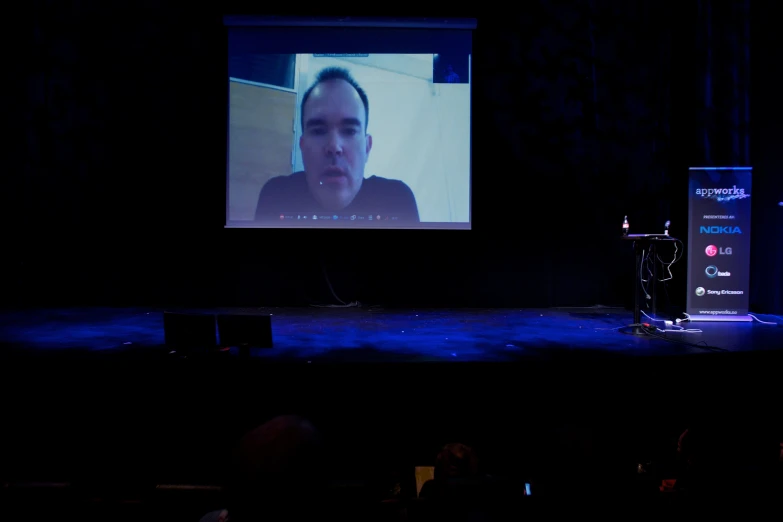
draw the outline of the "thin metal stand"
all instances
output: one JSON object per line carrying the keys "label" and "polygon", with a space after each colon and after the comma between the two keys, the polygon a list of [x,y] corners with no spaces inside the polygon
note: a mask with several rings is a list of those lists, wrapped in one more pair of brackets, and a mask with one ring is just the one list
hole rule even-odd
{"label": "thin metal stand", "polygon": [[[634,292],[633,324],[629,326],[630,331],[621,332],[632,335],[646,337],[651,337],[648,333],[644,331],[641,325],[641,305],[639,287],[642,283],[643,256],[644,246],[641,241],[634,242],[635,259]],[[653,294],[654,296],[654,289],[652,289]]]}
{"label": "thin metal stand", "polygon": [[642,287],[644,255],[646,249],[654,259],[651,279],[648,287],[651,303],[653,318],[657,313],[656,283],[658,279],[657,258],[657,244],[663,241],[676,241],[676,239],[670,237],[662,238],[628,237],[624,235],[623,240],[634,240],[635,261],[634,280],[633,286],[634,288],[634,298],[633,323],[620,330],[621,333],[641,337],[653,337],[653,335],[647,333],[642,325],[642,315],[641,311],[642,303],[640,295],[640,285]]}

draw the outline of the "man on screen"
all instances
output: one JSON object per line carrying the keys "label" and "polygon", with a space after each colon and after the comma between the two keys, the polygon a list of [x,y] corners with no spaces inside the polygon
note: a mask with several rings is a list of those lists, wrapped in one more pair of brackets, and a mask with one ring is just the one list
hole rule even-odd
{"label": "man on screen", "polygon": [[369,106],[367,95],[346,70],[339,68],[326,68],[318,74],[315,82],[303,95],[301,110],[302,135],[299,142],[305,171],[270,179],[261,190],[256,211],[256,222],[280,222],[280,214],[302,214],[307,215],[330,214],[372,216],[393,219],[400,223],[419,223],[419,216],[416,201],[411,189],[402,181],[372,176],[365,179],[365,166],[372,147],[372,136],[367,133]]}

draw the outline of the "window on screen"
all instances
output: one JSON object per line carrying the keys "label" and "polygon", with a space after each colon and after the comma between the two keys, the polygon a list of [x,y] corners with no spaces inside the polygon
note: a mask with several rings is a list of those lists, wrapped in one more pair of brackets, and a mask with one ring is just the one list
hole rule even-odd
{"label": "window on screen", "polygon": [[[279,54],[282,44],[270,49],[268,31],[248,29],[239,37],[230,38],[227,227],[423,228],[470,228],[470,46],[454,49],[433,44],[433,37],[405,50],[404,35],[398,36],[402,50],[419,51],[439,46],[441,52],[313,53]],[[393,48],[387,35],[383,38],[384,46]],[[307,40],[308,28],[298,28]]]}

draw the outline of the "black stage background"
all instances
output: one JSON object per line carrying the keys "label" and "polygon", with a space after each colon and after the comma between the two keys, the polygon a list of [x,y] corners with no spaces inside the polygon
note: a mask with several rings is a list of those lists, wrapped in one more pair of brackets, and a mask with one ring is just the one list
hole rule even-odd
{"label": "black stage background", "polygon": [[[383,15],[476,16],[473,71],[473,231],[224,230],[226,83],[224,14],[264,14],[251,2],[61,2],[31,0],[7,25],[6,144],[0,187],[3,216],[3,288],[0,305],[48,317],[46,308],[79,305],[163,308],[294,306],[333,302],[325,273],[342,300],[394,307],[554,307],[631,304],[633,254],[618,238],[623,215],[629,214],[632,228],[672,220],[672,234],[687,242],[687,167],[695,165],[754,165],[751,311],[783,314],[782,178],[778,143],[783,113],[777,80],[779,37],[773,3],[689,1],[615,0],[539,1],[461,12],[383,7]],[[576,357],[564,321],[562,350],[526,363],[287,364],[265,360],[203,360],[72,350],[57,354],[3,352],[1,392],[8,406],[0,442],[3,480],[79,480],[97,490],[132,489],[158,480],[218,484],[227,446],[248,428],[278,413],[299,412],[315,419],[345,456],[344,477],[368,476],[379,498],[410,474],[410,466],[430,462],[439,446],[458,439],[474,445],[510,475],[518,469],[569,474],[592,496],[594,482],[613,492],[613,484],[599,480],[596,468],[602,461],[605,477],[636,473],[636,463],[675,451],[677,436],[698,416],[771,422],[778,407],[779,352],[764,353],[752,328],[780,328],[755,323],[735,353],[637,359]],[[668,295],[674,308],[685,304],[685,261],[676,264]],[[46,319],[35,335],[58,337]],[[100,328],[84,328],[85,337],[106,335]],[[375,15],[366,4],[353,15]],[[707,85],[714,103],[705,107]]]}
{"label": "black stage background", "polygon": [[[780,108],[770,78],[775,74],[773,45],[754,46],[754,147],[750,158],[748,101],[750,96],[750,3],[627,1],[526,2],[516,14],[492,9],[440,14],[478,17],[474,41],[473,152],[473,231],[314,231],[224,230],[226,43],[222,14],[263,14],[248,2],[210,3],[187,7],[177,2],[30,2],[27,14],[14,20],[14,57],[7,66],[15,93],[6,99],[11,131],[3,183],[7,304],[110,304],[299,305],[331,299],[322,278],[325,267],[342,299],[391,306],[554,306],[630,304],[632,253],[616,240],[623,215],[629,214],[631,223],[673,221],[672,233],[686,241],[688,165],[755,165],[752,310],[780,314],[780,215],[781,183],[774,139]],[[668,293],[676,306],[684,304],[685,262],[680,262]],[[404,9],[394,15],[438,15],[436,8]],[[765,6],[754,3],[753,23],[763,23]],[[714,105],[705,108],[705,88],[710,83]],[[759,24],[757,40],[771,39]]]}

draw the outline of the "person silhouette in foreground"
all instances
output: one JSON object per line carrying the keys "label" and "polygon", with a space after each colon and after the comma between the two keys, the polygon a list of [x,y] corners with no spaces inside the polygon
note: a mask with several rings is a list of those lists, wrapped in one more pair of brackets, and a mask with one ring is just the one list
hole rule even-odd
{"label": "person silhouette in foreground", "polygon": [[425,503],[419,507],[422,519],[433,521],[464,522],[481,522],[495,519],[496,514],[507,510],[506,500],[495,495],[494,479],[480,471],[479,458],[472,447],[460,443],[453,443],[445,445],[437,456],[434,468],[434,478],[423,485],[419,495]]}
{"label": "person silhouette in foreground", "polygon": [[752,422],[741,422],[728,419],[711,420],[707,422],[696,423],[683,432],[678,441],[678,453],[681,465],[681,470],[674,486],[674,490],[685,494],[690,498],[703,499],[721,504],[729,501],[747,503],[754,503],[779,497],[781,493],[779,471],[779,442],[775,432],[766,426],[760,426]]}
{"label": "person silhouette in foreground", "polygon": [[437,456],[434,471],[434,478],[424,483],[420,493],[420,497],[434,500],[445,498],[455,482],[466,481],[472,481],[479,478],[478,460],[473,449],[461,443],[453,443],[445,445]]}
{"label": "person silhouette in foreground", "polygon": [[277,417],[247,433],[240,441],[233,455],[229,482],[226,486],[227,502],[226,509],[206,514],[200,522],[257,522],[297,520],[311,520],[324,517],[323,510],[328,478],[324,447],[320,435],[309,421],[294,415]]}

